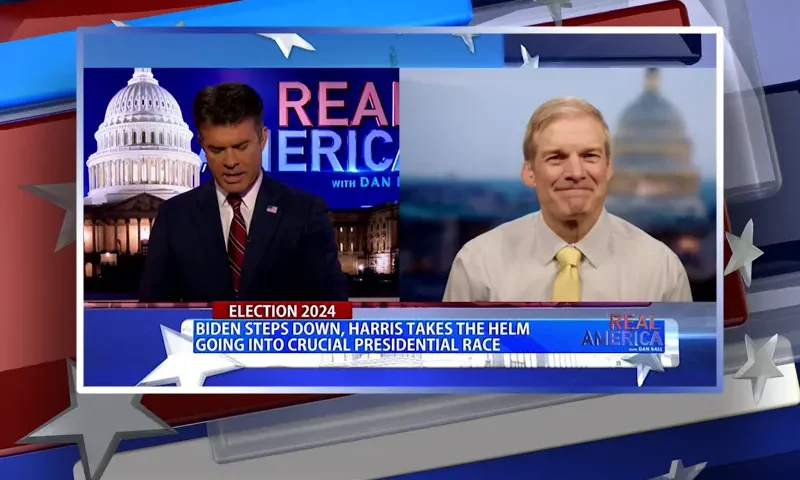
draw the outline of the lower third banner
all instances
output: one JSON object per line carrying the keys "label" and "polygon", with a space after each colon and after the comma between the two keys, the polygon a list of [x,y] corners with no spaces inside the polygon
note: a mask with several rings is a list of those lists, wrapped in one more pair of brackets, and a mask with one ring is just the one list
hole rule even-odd
{"label": "lower third banner", "polygon": [[157,392],[225,390],[231,391],[372,393],[387,392],[441,393],[528,392],[596,393],[646,391],[718,391],[720,371],[717,365],[718,334],[714,304],[657,304],[646,307],[562,309],[404,308],[355,309],[351,320],[211,320],[211,310],[183,309],[87,309],[84,316],[83,357],[83,388],[109,392],[153,391]]}
{"label": "lower third banner", "polygon": [[[626,318],[595,319],[450,319],[280,320],[192,320],[181,327],[183,332],[191,328],[194,354],[305,354],[320,367],[330,363],[347,362],[345,366],[357,366],[356,360],[366,355],[385,355],[418,358],[420,367],[428,366],[426,359],[434,360],[445,355],[463,359],[481,359],[483,353],[489,363],[493,354],[553,354],[558,353],[603,354],[664,353],[667,341],[674,346],[669,353],[676,356],[679,351],[677,323],[671,319],[657,319],[651,315],[630,315]],[[303,366],[275,358],[275,366]],[[488,366],[505,367],[502,363]]]}

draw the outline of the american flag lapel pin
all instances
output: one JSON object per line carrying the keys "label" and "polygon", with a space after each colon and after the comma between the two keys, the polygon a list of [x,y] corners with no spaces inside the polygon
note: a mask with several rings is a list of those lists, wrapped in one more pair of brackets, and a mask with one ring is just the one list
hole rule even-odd
{"label": "american flag lapel pin", "polygon": [[273,205],[272,206],[268,206],[266,209],[267,213],[274,214],[276,214],[278,211],[278,207]]}

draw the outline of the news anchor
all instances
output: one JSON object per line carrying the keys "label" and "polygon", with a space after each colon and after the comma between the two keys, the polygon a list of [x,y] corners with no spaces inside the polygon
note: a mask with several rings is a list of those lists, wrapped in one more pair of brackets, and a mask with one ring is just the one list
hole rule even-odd
{"label": "news anchor", "polygon": [[262,152],[267,142],[267,130],[263,123],[263,101],[255,90],[245,84],[225,83],[203,89],[194,99],[193,112],[198,138],[214,180],[168,200],[162,204],[151,232],[139,296],[141,302],[206,302],[224,300],[259,300],[332,301],[348,299],[347,282],[340,265],[328,208],[323,200],[285,185],[271,178],[262,171]]}
{"label": "news anchor", "polygon": [[522,182],[535,190],[541,210],[506,223],[469,241],[458,253],[452,265],[443,301],[495,301],[548,302],[610,301],[692,302],[692,297],[686,271],[677,256],[665,245],[630,223],[607,212],[604,207],[608,182],[613,173],[611,138],[608,126],[599,110],[583,100],[565,97],[553,99],[541,105],[530,117],[523,140]]}

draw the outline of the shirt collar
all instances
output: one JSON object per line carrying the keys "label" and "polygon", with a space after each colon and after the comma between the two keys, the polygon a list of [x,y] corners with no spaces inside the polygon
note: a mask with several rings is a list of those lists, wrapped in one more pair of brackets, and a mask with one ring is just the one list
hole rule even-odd
{"label": "shirt collar", "polygon": [[[248,190],[241,195],[243,206],[249,210],[253,210],[263,178],[263,172],[259,172],[258,177]],[[221,208],[227,201],[228,192],[223,189],[215,182],[215,186],[216,190],[218,203]]]}
{"label": "shirt collar", "polygon": [[569,245],[573,245],[583,253],[584,258],[596,267],[610,254],[610,228],[608,214],[604,209],[592,229],[578,242],[574,244],[569,244],[551,230],[542,217],[541,213],[537,216],[535,228],[537,241],[534,254],[537,261],[544,265],[554,260],[559,250]]}

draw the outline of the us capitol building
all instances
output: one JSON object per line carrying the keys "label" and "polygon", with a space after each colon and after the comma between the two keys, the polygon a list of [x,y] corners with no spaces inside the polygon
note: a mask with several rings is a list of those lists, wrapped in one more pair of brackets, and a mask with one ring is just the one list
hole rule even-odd
{"label": "us capitol building", "polygon": [[89,191],[84,203],[84,251],[86,255],[85,275],[89,278],[101,263],[116,265],[118,253],[130,255],[145,253],[147,240],[158,209],[163,201],[199,185],[201,160],[191,149],[192,132],[184,121],[179,104],[169,92],[160,86],[149,68],[137,68],[126,86],[113,97],[107,107],[104,120],[95,134],[98,149],[87,160]]}
{"label": "us capitol building", "polygon": [[660,92],[660,74],[657,68],[646,69],[644,91],[624,111],[617,126],[613,141],[612,154],[614,161],[614,174],[609,182],[607,206],[610,211],[640,226],[646,225],[648,217],[653,217],[653,212],[659,212],[660,217],[689,219],[702,217],[705,213],[704,207],[699,195],[700,183],[700,173],[693,160],[692,143],[686,132],[686,126],[681,114]]}

